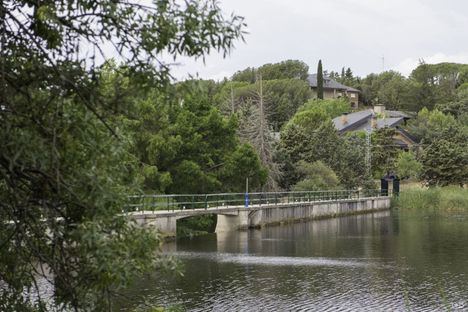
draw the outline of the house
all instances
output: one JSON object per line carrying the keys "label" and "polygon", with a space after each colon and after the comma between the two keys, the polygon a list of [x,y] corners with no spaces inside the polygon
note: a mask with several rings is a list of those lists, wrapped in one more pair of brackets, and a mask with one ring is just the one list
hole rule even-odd
{"label": "house", "polygon": [[403,150],[410,150],[415,144],[417,140],[401,127],[411,118],[405,113],[398,111],[385,110],[384,105],[377,105],[372,109],[368,109],[348,114],[342,115],[333,119],[333,124],[340,134],[342,134],[353,131],[369,131],[376,130],[388,127],[396,130],[393,139],[394,143]]}
{"label": "house", "polygon": [[[347,97],[352,105],[353,108],[358,108],[359,96],[360,91],[356,89],[346,86],[328,77],[324,77],[323,82],[324,95],[324,99],[335,99],[343,97]],[[312,74],[308,76],[308,81],[310,86],[316,97],[317,97],[317,74]]]}

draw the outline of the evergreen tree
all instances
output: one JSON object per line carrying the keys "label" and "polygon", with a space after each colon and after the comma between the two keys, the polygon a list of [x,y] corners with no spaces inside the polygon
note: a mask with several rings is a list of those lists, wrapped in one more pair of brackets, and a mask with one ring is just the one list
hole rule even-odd
{"label": "evergreen tree", "polygon": [[323,99],[323,75],[322,62],[323,61],[319,60],[317,72],[317,98],[319,99]]}

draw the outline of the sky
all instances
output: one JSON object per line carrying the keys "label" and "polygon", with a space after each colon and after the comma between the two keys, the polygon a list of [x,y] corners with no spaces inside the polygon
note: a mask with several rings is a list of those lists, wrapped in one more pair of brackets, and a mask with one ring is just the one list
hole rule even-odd
{"label": "sky", "polygon": [[248,67],[257,67],[267,63],[272,63],[292,59],[304,61],[309,67],[311,73],[315,71],[319,59],[322,59],[324,70],[340,72],[342,67],[350,67],[356,75],[365,76],[370,73],[378,73],[384,70],[396,70],[408,76],[422,58],[426,63],[453,62],[468,63],[468,0],[279,0],[220,0],[220,6],[226,14],[234,13],[245,17],[248,32],[245,36],[245,44],[240,40],[226,58],[216,53],[207,56],[204,62],[179,57],[177,66],[173,68],[173,74],[178,81],[195,75],[205,79],[220,80]]}

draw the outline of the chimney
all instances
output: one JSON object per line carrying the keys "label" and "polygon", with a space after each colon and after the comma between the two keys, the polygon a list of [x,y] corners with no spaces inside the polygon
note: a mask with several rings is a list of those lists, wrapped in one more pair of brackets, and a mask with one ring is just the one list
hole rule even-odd
{"label": "chimney", "polygon": [[341,117],[341,121],[343,125],[347,124],[348,123],[348,119],[346,114],[343,114]]}
{"label": "chimney", "polygon": [[385,105],[381,104],[378,104],[374,105],[374,106],[373,110],[375,114],[384,115],[385,113]]}

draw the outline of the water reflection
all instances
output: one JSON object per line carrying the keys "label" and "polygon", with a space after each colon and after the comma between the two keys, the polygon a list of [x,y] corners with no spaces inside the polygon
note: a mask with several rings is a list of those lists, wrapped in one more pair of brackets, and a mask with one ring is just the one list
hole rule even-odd
{"label": "water reflection", "polygon": [[124,311],[144,299],[163,305],[179,304],[190,311],[292,311],[370,311],[407,310],[416,311],[453,310],[458,311],[468,310],[468,219],[461,215],[456,218],[438,217],[425,218],[418,215],[404,215],[386,212],[286,225],[242,232],[227,232],[186,240],[181,240],[165,246],[167,253],[177,256],[184,265],[184,277],[172,277],[156,275],[142,280],[128,292],[135,301],[118,306]]}

